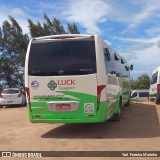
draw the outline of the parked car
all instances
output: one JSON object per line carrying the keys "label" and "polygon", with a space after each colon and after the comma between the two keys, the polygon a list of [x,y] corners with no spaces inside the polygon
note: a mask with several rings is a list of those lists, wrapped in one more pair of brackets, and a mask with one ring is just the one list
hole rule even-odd
{"label": "parked car", "polygon": [[131,93],[131,98],[134,99],[147,100],[148,100],[149,92],[149,90],[147,89],[144,89],[140,90],[133,90]]}
{"label": "parked car", "polygon": [[10,88],[2,90],[2,92],[0,94],[0,107],[6,106],[10,106],[15,105],[24,106],[26,103],[26,98],[24,94],[17,88]]}

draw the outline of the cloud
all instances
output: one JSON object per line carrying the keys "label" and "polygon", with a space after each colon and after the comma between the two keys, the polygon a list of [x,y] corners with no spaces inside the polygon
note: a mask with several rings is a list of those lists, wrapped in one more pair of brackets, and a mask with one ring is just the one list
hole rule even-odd
{"label": "cloud", "polygon": [[156,44],[154,45],[150,46],[152,47],[144,48],[142,50],[142,48],[138,50],[133,51],[135,52],[132,51],[132,53],[134,53],[137,58],[135,59],[130,59],[130,61],[143,64],[144,66],[144,64],[148,65],[154,63],[159,63],[160,55],[160,49]]}
{"label": "cloud", "polygon": [[160,26],[156,27],[153,27],[146,30],[146,32],[149,36],[153,36],[160,35]]}
{"label": "cloud", "polygon": [[156,42],[158,43],[157,44],[158,48],[160,48],[160,40]]}
{"label": "cloud", "polygon": [[130,42],[134,42],[143,43],[148,42],[148,40],[144,38],[132,38],[118,37],[113,37],[113,39],[115,39],[126,42],[126,41]]}
{"label": "cloud", "polygon": [[56,7],[55,3],[51,3],[39,2],[39,6],[42,10],[42,8],[45,9],[55,9]]}
{"label": "cloud", "polygon": [[113,44],[107,40],[103,40],[110,46]]}
{"label": "cloud", "polygon": [[126,29],[122,31],[122,34],[129,32],[130,30],[136,27],[140,24],[145,23],[146,20],[150,18],[151,18],[157,14],[159,14],[160,6],[159,0],[147,0],[143,1],[144,0],[140,1],[142,2],[142,6],[143,6],[141,10],[137,11],[139,12],[132,16],[133,17],[129,20],[129,24]]}
{"label": "cloud", "polygon": [[[160,5],[159,0],[142,0],[137,2],[133,1],[129,1],[124,3],[119,3],[119,1],[115,0],[116,1],[100,0],[92,0],[92,2],[89,0],[80,0],[82,1],[69,0],[67,5],[62,8],[66,10],[61,14],[69,21],[78,23],[79,24],[83,27],[85,28],[87,33],[96,33],[100,34],[104,31],[100,30],[99,23],[106,23],[111,21],[121,23],[126,25],[126,28],[120,33],[125,34],[142,24],[146,23],[147,20],[152,18],[156,15],[157,15],[160,9]],[[156,19],[160,19],[160,17],[158,18]],[[112,27],[116,28],[115,26]]]}
{"label": "cloud", "polygon": [[129,46],[128,50],[133,51],[131,52],[135,51],[140,50],[138,51],[143,50],[149,48],[150,48],[155,45],[155,43],[149,42],[150,43],[146,43],[138,45],[133,45]]}
{"label": "cloud", "polygon": [[124,52],[121,52],[121,55],[123,55],[129,63],[134,65],[135,66],[135,70],[131,73],[135,76],[145,73],[151,75],[152,71],[159,66],[160,66],[160,61],[159,63],[160,57],[160,36],[156,36],[158,37],[148,38],[144,39],[144,38],[116,38],[120,43],[122,42],[126,42],[124,43],[130,42],[130,43],[127,48]]}
{"label": "cloud", "polygon": [[18,8],[13,8],[10,12],[10,14],[14,17],[27,17],[27,15],[22,9]]}
{"label": "cloud", "polygon": [[101,22],[101,23],[106,21],[106,18],[104,18],[107,13],[110,9],[110,7],[105,1],[101,0],[91,0],[93,1],[87,0],[76,1],[74,0],[70,0],[66,12],[65,10],[64,15],[66,15],[67,20],[70,21],[78,23],[83,27],[85,28],[87,33],[100,33],[102,32],[98,26],[97,22]]}
{"label": "cloud", "polygon": [[8,15],[10,15],[15,18],[15,19],[19,24],[21,27],[23,31],[23,33],[29,33],[28,22],[27,20],[32,17],[25,12],[25,11],[20,8],[16,7],[15,8],[13,7],[14,8],[3,6],[1,6],[0,9],[0,26],[2,26],[3,22],[3,21],[8,20],[9,20]]}
{"label": "cloud", "polygon": [[145,43],[158,43],[156,42],[160,40],[160,35],[157,36],[152,38],[132,38],[118,37],[113,37],[113,39],[114,39],[126,42],[128,41],[129,42]]}
{"label": "cloud", "polygon": [[107,21],[107,19],[106,18],[102,18],[98,20],[99,23],[103,23]]}

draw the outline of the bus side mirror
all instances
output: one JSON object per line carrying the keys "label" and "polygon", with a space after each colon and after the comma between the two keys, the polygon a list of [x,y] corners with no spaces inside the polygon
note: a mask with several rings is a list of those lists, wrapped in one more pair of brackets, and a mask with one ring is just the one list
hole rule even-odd
{"label": "bus side mirror", "polygon": [[133,70],[133,65],[130,65],[130,70]]}

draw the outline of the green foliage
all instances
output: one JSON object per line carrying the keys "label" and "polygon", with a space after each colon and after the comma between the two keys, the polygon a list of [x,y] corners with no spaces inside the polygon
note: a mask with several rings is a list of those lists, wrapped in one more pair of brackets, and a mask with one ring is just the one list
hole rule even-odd
{"label": "green foliage", "polygon": [[137,77],[137,80],[133,81],[131,85],[131,88],[134,89],[149,89],[150,83],[150,77],[146,74],[142,74],[141,76]]}
{"label": "green foliage", "polygon": [[77,27],[73,22],[72,24],[70,23],[67,24],[67,28],[69,32],[69,33],[74,34],[80,34],[80,33]]}
{"label": "green foliage", "polygon": [[64,27],[58,19],[54,18],[51,21],[49,18],[45,13],[44,16],[44,22],[41,26],[40,22],[35,23],[30,20],[30,19],[28,20],[30,33],[32,37],[36,37],[52,35],[63,34],[71,33],[72,34],[78,34],[80,33],[76,25],[77,24],[71,23],[73,24],[68,23],[67,26],[67,31],[65,31]]}
{"label": "green foliage", "polygon": [[28,36],[22,33],[22,29],[21,28],[15,19],[11,16],[9,16],[9,21],[4,21],[3,24],[0,39],[1,54],[0,55],[0,68],[1,76],[0,74],[1,88],[3,87],[1,86],[8,87],[6,86],[11,87],[24,86],[23,73],[24,75],[24,63],[26,51],[29,39]]}

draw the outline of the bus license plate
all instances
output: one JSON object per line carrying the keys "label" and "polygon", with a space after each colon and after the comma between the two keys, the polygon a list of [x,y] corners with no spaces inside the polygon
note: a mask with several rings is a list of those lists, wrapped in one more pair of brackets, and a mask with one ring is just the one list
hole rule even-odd
{"label": "bus license plate", "polygon": [[64,110],[62,111],[70,110],[71,109],[70,104],[57,104],[56,106],[56,110],[59,111]]}

